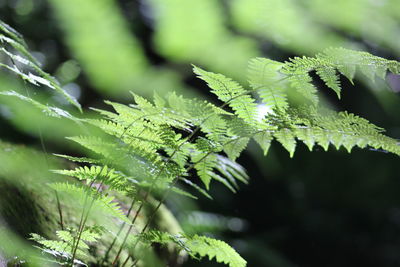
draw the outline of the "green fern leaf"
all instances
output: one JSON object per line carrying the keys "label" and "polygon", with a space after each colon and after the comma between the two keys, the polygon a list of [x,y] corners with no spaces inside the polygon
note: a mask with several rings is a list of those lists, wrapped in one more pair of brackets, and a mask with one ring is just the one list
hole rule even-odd
{"label": "green fern leaf", "polygon": [[376,74],[384,79],[387,69],[397,75],[400,70],[400,63],[396,61],[384,59],[370,54],[366,52],[355,51],[342,48],[330,48],[314,57],[296,57],[285,63],[282,69],[282,73],[287,76],[291,86],[297,90],[307,98],[316,104],[315,87],[311,84],[312,80],[309,74],[314,69],[328,87],[334,90],[340,98],[340,89],[339,78],[336,73],[337,70],[347,77],[352,83],[357,66],[367,78],[374,82]]}
{"label": "green fern leaf", "polygon": [[122,173],[109,168],[106,166],[86,166],[82,167],[79,167],[73,170],[53,170],[53,172],[60,174],[69,176],[77,178],[79,180],[86,180],[88,184],[95,181],[97,182],[101,182],[105,185],[109,185],[111,190],[112,189],[119,191],[130,191],[133,189],[129,188],[133,186],[128,183],[128,177]]}
{"label": "green fern leaf", "polygon": [[181,180],[187,184],[188,185],[192,187],[207,198],[211,200],[212,200],[212,198],[205,190],[189,180],[184,178],[179,179]]}
{"label": "green fern leaf", "polygon": [[314,137],[319,135],[314,133],[317,131],[315,129],[314,131],[309,128],[305,127],[306,128],[300,128],[296,129],[295,135],[299,140],[303,141],[311,152],[316,142],[316,137]]}
{"label": "green fern leaf", "polygon": [[212,178],[217,181],[223,184],[224,185],[230,190],[234,193],[236,193],[236,189],[229,183],[227,179],[223,177],[216,173],[212,172],[209,173]]}
{"label": "green fern leaf", "polygon": [[52,154],[55,156],[62,158],[64,158],[73,162],[84,163],[97,164],[101,163],[101,161],[85,157],[75,157],[67,155],[59,154]]}
{"label": "green fern leaf", "polygon": [[201,258],[208,257],[210,261],[215,258],[218,263],[223,263],[231,267],[246,267],[246,261],[231,247],[223,241],[214,239],[209,237],[196,235],[192,236],[182,235],[180,234],[176,235],[172,235],[168,233],[157,231],[151,231],[142,235],[142,240],[146,242],[153,243],[158,243],[164,245],[173,242],[183,249],[191,256],[194,258],[200,257]]}
{"label": "green fern leaf", "polygon": [[197,171],[197,173],[199,177],[202,181],[206,187],[207,191],[209,189],[209,185],[212,178],[210,174],[217,163],[217,158],[216,154],[212,153],[200,152],[196,152],[198,153],[192,154],[192,162],[194,163],[194,167]]}
{"label": "green fern leaf", "polygon": [[224,146],[224,151],[228,156],[233,161],[237,159],[241,153],[247,146],[248,142],[249,142],[250,138],[244,137],[240,138],[233,138],[227,142]]}
{"label": "green fern leaf", "polygon": [[274,133],[274,136],[278,142],[280,142],[285,149],[289,152],[291,158],[292,157],[293,157],[295,150],[296,144],[295,137],[292,132],[288,129],[282,129]]}
{"label": "green fern leaf", "polygon": [[67,111],[57,107],[45,105],[33,99],[34,98],[27,97],[14,91],[2,91],[1,93],[0,91],[0,95],[13,96],[31,104],[39,109],[44,113],[49,116],[59,118],[66,118],[74,121],[79,123],[80,121],[79,119],[73,116]]}
{"label": "green fern leaf", "polygon": [[21,35],[5,23],[1,22],[0,29],[0,51],[13,62],[17,62],[21,64],[26,68],[34,71],[37,75],[30,72],[25,73],[14,64],[12,67],[4,63],[0,63],[0,67],[6,68],[32,84],[37,86],[44,85],[54,90],[60,94],[69,102],[82,112],[81,106],[77,100],[63,89],[61,87],[54,77],[42,70],[39,63],[31,54],[26,47],[26,44]]}
{"label": "green fern leaf", "polygon": [[128,224],[130,224],[130,220],[126,217],[121,209],[118,204],[112,196],[106,196],[99,194],[92,190],[84,187],[69,183],[53,183],[48,186],[59,192],[64,192],[74,197],[72,199],[79,201],[82,206],[85,202],[85,199],[88,198],[93,204],[93,208],[96,209],[96,208],[104,212],[104,214],[113,216],[119,219]]}
{"label": "green fern leaf", "polygon": [[258,91],[261,97],[263,102],[272,110],[276,109],[276,108],[285,110],[288,106],[286,94],[286,87],[283,83],[284,76],[278,71],[283,67],[283,63],[264,58],[256,58],[249,61],[248,76],[249,82],[253,90]]}
{"label": "green fern leaf", "polygon": [[340,99],[341,93],[340,79],[336,72],[336,70],[332,68],[319,68],[318,70],[317,68],[317,73],[329,88],[330,88],[336,93],[338,98]]}
{"label": "green fern leaf", "polygon": [[215,167],[215,169],[219,171],[223,176],[229,180],[232,185],[236,188],[238,188],[238,186],[236,180],[237,180],[247,185],[249,178],[244,168],[239,164],[221,155],[217,155],[217,163]]}
{"label": "green fern leaf", "polygon": [[264,153],[264,156],[267,155],[269,149],[272,141],[273,137],[270,132],[264,131],[256,133],[253,135],[253,139],[259,144],[262,149]]}
{"label": "green fern leaf", "polygon": [[185,246],[189,251],[190,254],[198,255],[201,257],[208,257],[211,261],[214,257],[218,263],[224,263],[232,267],[242,267],[246,266],[246,261],[231,247],[226,243],[220,240],[213,239],[208,237],[195,235],[184,242]]}
{"label": "green fern leaf", "polygon": [[212,91],[221,101],[226,102],[234,110],[238,117],[250,124],[255,124],[256,122],[257,111],[255,102],[253,98],[243,89],[243,87],[236,82],[228,78],[223,75],[205,71],[195,66],[192,68],[199,78],[207,82]]}

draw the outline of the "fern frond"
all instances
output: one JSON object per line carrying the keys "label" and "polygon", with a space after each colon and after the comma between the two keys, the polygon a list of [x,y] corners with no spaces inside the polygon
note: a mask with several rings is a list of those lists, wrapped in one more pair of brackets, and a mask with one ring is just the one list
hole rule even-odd
{"label": "fern frond", "polygon": [[238,117],[250,124],[256,124],[257,111],[255,102],[253,98],[245,91],[243,87],[236,82],[228,78],[223,75],[205,71],[198,67],[194,66],[193,71],[197,74],[199,78],[207,82],[208,86],[211,88],[213,93],[222,101],[230,106],[234,110]]}
{"label": "fern frond", "polygon": [[[131,104],[130,106],[134,111],[140,120],[145,121],[149,121],[156,125],[168,125],[179,129],[183,129],[187,126],[188,120],[180,114],[174,111],[164,107],[156,106],[151,103],[146,99],[142,98],[142,97],[132,93],[136,104]],[[124,111],[126,108],[121,109],[121,107],[116,106],[114,102],[112,105],[121,116],[125,115]],[[132,109],[131,114],[132,116]]]}
{"label": "fern frond", "polygon": [[272,110],[277,109],[287,109],[288,105],[285,86],[282,83],[284,76],[280,72],[284,64],[279,62],[264,58],[256,58],[249,61],[248,72],[248,79],[251,87],[259,93],[261,97],[263,102]]}
{"label": "fern frond", "polygon": [[[0,21],[0,30],[6,35],[24,47],[26,47],[27,46],[23,37],[20,33],[7,24],[2,21]],[[38,65],[38,63],[33,57],[32,61],[35,61]]]}
{"label": "fern frond", "polygon": [[[305,143],[310,150],[317,144],[327,150],[330,144],[334,145],[338,150],[342,145],[350,152],[355,145],[361,148],[368,146],[377,149],[383,149],[395,154],[400,155],[400,142],[387,136],[383,135],[383,129],[372,124],[367,120],[350,113],[342,112],[324,111],[324,113],[319,113],[316,109],[307,107],[299,110],[292,110],[291,115],[287,112],[281,121],[292,122],[276,130],[272,129],[265,130],[259,132],[254,135],[255,140],[263,147],[269,147],[271,140],[275,139],[285,147],[289,152],[292,157],[297,143],[296,139],[300,140]],[[276,118],[272,121],[280,120]]]}
{"label": "fern frond", "polygon": [[233,138],[227,142],[224,146],[224,151],[228,156],[233,161],[237,159],[245,148],[246,148],[250,138],[246,137],[243,137],[239,138]]}
{"label": "fern frond", "polygon": [[201,257],[208,257],[211,261],[214,257],[218,263],[224,263],[232,267],[242,267],[246,266],[246,261],[231,247],[226,243],[224,241],[218,240],[204,236],[195,235],[184,242],[186,248],[188,248],[191,254],[198,255]]}
{"label": "fern frond", "polygon": [[206,138],[204,138],[200,136],[196,139],[195,144],[196,148],[200,151],[205,152],[220,152],[222,149],[221,145],[217,142],[215,142]]}
{"label": "fern frond", "polygon": [[211,178],[221,183],[227,187],[228,189],[234,193],[236,193],[236,189],[231,185],[227,179],[214,172],[210,172],[209,175],[210,173]]}
{"label": "fern frond", "polygon": [[212,153],[202,152],[198,151],[191,156],[194,167],[196,170],[199,177],[206,187],[207,191],[209,189],[209,185],[212,178],[211,174],[213,170],[213,168],[215,168],[217,164],[217,158],[216,154]]}
{"label": "fern frond", "polygon": [[188,126],[192,125],[199,127],[206,135],[209,139],[215,141],[219,141],[224,138],[226,131],[227,126],[225,121],[220,115],[229,115],[230,113],[223,110],[224,109],[219,108],[212,104],[205,101],[201,101],[194,99],[186,99],[181,96],[177,96],[175,93],[171,93],[168,97],[168,103],[171,108],[177,113],[186,118],[188,122]]}
{"label": "fern frond", "polygon": [[270,132],[266,131],[262,131],[262,132],[255,133],[253,136],[253,138],[260,146],[264,153],[264,156],[267,155],[269,149],[271,144],[271,142],[273,139],[273,137]]}
{"label": "fern frond", "polygon": [[158,156],[157,149],[163,146],[163,141],[160,137],[161,131],[160,129],[149,129],[146,125],[140,124],[135,125],[131,125],[130,128],[126,128],[123,126],[117,123],[105,120],[87,120],[90,124],[98,127],[104,131],[104,132],[122,140],[126,145],[125,149],[129,149],[132,153],[147,159],[151,162],[157,163],[161,162],[161,158]]}
{"label": "fern frond", "polygon": [[324,51],[322,57],[326,58],[337,66],[339,71],[344,75],[352,82],[353,69],[358,67],[364,75],[368,78],[373,81],[375,79],[375,75],[385,80],[386,72],[389,71],[395,74],[400,74],[400,62],[393,60],[388,60],[371,54],[367,52],[361,51],[356,51],[343,48],[329,48]]}
{"label": "fern frond", "polygon": [[59,154],[52,154],[55,156],[62,158],[64,158],[73,162],[83,163],[98,164],[102,162],[100,160],[96,160],[91,158],[83,157],[76,157],[67,155]]}
{"label": "fern frond", "polygon": [[217,162],[218,162],[215,168],[229,180],[234,187],[238,188],[236,181],[236,180],[246,184],[248,183],[249,177],[244,168],[239,164],[232,160],[221,155],[217,155]]}
{"label": "fern frond", "polygon": [[82,231],[81,236],[81,240],[88,242],[95,242],[100,239],[102,234],[104,230],[96,226],[92,227],[88,227]]}
{"label": "fern frond", "polygon": [[70,183],[53,183],[49,185],[49,186],[58,192],[64,192],[74,197],[72,198],[77,201],[82,205],[85,203],[85,199],[89,197],[89,200],[93,202],[93,208],[96,209],[96,208],[104,212],[104,214],[112,216],[121,220],[126,223],[130,224],[130,221],[125,215],[116,201],[113,196],[107,196],[99,194],[91,188],[84,187],[80,186]]}
{"label": "fern frond", "polygon": [[202,188],[189,180],[184,178],[179,179],[181,180],[198,191],[199,193],[212,200],[212,198],[207,192],[207,191]]}
{"label": "fern frond", "polygon": [[[226,135],[230,138],[235,137],[251,137],[255,130],[261,128],[265,127],[265,125],[261,124],[257,125],[257,127],[254,127],[241,119],[237,117],[233,116],[229,116],[226,120],[227,127],[227,131]],[[223,141],[230,141],[227,139]]]}
{"label": "fern frond", "polygon": [[[14,66],[10,66],[5,63],[0,63],[0,67],[6,68],[32,84],[37,86],[44,85],[54,90],[60,94],[69,102],[81,111],[82,111],[80,104],[74,97],[69,94],[62,88],[54,77],[42,70],[39,63],[31,54],[28,50],[22,36],[16,31],[6,24],[1,21],[0,30],[0,50],[4,55],[10,59]],[[16,61],[26,68],[34,71],[37,75],[30,72],[26,73],[15,65]]]}
{"label": "fern frond", "polygon": [[[37,234],[31,234],[31,238],[30,239],[40,244],[46,248],[60,253],[64,255],[68,258],[70,258],[70,253],[72,249],[72,244],[70,244],[64,241],[53,240],[49,240]],[[79,252],[84,255],[85,254],[84,252],[80,250]]]}
{"label": "fern frond", "polygon": [[376,74],[384,79],[387,71],[390,71],[395,74],[399,74],[400,70],[400,63],[393,60],[387,60],[383,58],[372,55],[366,52],[355,51],[342,48],[330,48],[319,54],[314,57],[297,57],[285,63],[281,73],[288,76],[292,87],[297,89],[304,95],[308,97],[310,92],[315,93],[315,89],[311,82],[310,72],[315,70],[328,87],[335,91],[339,98],[341,90],[337,70],[352,82],[357,68],[370,80],[374,82]]}
{"label": "fern frond", "polygon": [[193,151],[194,147],[195,146],[191,143],[186,142],[182,143],[177,143],[179,147],[179,149],[165,148],[166,152],[172,161],[173,161],[179,166],[183,168],[187,163],[189,159],[191,151]]}
{"label": "fern frond", "polygon": [[118,163],[124,164],[122,163],[127,161],[129,149],[128,148],[109,141],[107,141],[99,137],[93,136],[76,136],[74,137],[67,137],[67,139],[71,140],[92,151],[100,156],[107,162],[119,164]]}
{"label": "fern frond", "polygon": [[182,196],[188,197],[192,199],[197,199],[199,198],[194,195],[188,192],[187,191],[177,187],[170,187],[170,190],[173,192]]}
{"label": "fern frond", "polygon": [[292,157],[293,157],[295,150],[296,144],[295,137],[290,129],[282,129],[280,130],[275,132],[274,135],[274,136],[278,142],[280,142],[285,149],[289,152],[291,158]]}
{"label": "fern frond", "polygon": [[[37,234],[31,233],[30,239],[36,242],[42,246],[42,250],[60,258],[60,260],[66,262],[71,259],[71,255],[77,238],[77,231],[73,229],[69,229],[67,230],[62,230],[56,231],[56,235],[59,240],[50,240],[43,237]],[[88,255],[89,243],[97,241],[100,237],[99,231],[94,231],[92,226],[82,231],[80,238],[80,241],[77,245],[76,243],[77,249],[76,253],[78,257],[86,258]],[[77,263],[81,263],[79,259]]]}
{"label": "fern frond", "polygon": [[79,167],[73,170],[53,170],[54,173],[60,174],[77,178],[79,180],[86,180],[88,184],[92,181],[101,182],[105,185],[110,186],[110,189],[121,191],[131,191],[131,186],[128,181],[128,177],[121,172],[118,172],[113,169],[111,169],[105,165],[106,166],[89,166]]}
{"label": "fern frond", "polygon": [[284,63],[277,62],[269,59],[259,58],[252,59],[249,64],[248,72],[249,74],[249,81],[252,88],[260,93],[263,102],[272,109],[277,108],[285,110],[288,107],[286,91],[291,89],[296,90],[312,103],[316,105],[318,100],[316,87],[312,83],[310,72],[315,71],[318,76],[324,81],[326,85],[334,91],[340,99],[341,89],[340,80],[338,72],[342,74],[352,82],[357,69],[359,69],[366,77],[372,81],[378,76],[384,79],[387,71],[397,74],[400,72],[400,63],[396,61],[384,59],[370,54],[366,52],[355,51],[342,48],[329,48],[314,57],[296,57]]}
{"label": "fern frond", "polygon": [[59,118],[66,118],[77,122],[80,120],[79,119],[73,116],[67,111],[58,107],[50,106],[45,105],[33,99],[34,98],[27,97],[17,92],[13,91],[2,91],[0,94],[1,95],[9,96],[13,96],[19,98],[19,99],[29,103],[41,110],[44,113],[49,116]]}
{"label": "fern frond", "polygon": [[223,263],[231,267],[246,267],[246,261],[231,247],[223,241],[214,239],[209,237],[196,235],[192,236],[182,235],[183,234],[176,235],[172,235],[168,233],[157,231],[151,231],[145,234],[144,234],[142,239],[146,242],[153,243],[158,243],[164,245],[170,242],[172,242],[176,244],[194,258],[198,257],[202,258],[207,257],[211,260],[215,258],[218,263]]}
{"label": "fern frond", "polygon": [[282,69],[283,74],[287,75],[287,79],[290,87],[291,88],[297,91],[313,104],[316,105],[318,104],[317,89],[312,83],[312,79],[309,73],[312,69],[312,66],[318,66],[321,60],[316,58],[302,57],[303,58],[296,57],[285,63]]}
{"label": "fern frond", "polygon": [[[222,183],[228,187],[231,191],[235,192],[238,187],[236,180],[240,181],[247,184],[248,180],[248,176],[243,168],[232,160],[223,156],[219,155],[215,153],[209,153],[196,151],[196,152],[192,154],[192,161],[199,177],[205,185],[207,190],[209,189],[209,185],[212,179],[214,179]],[[221,175],[215,172],[218,171]]]}

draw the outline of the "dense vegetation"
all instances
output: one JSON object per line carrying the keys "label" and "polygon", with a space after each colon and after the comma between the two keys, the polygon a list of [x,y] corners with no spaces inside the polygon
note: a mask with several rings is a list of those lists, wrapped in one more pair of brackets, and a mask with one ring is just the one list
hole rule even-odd
{"label": "dense vegetation", "polygon": [[[233,65],[225,50],[242,51],[242,43],[223,28],[202,21],[191,26],[198,30],[215,28],[215,34],[205,42],[189,43],[174,33],[173,13],[177,12],[179,19],[194,8],[171,1],[165,5],[151,0],[149,5],[156,10],[160,8],[155,26],[155,40],[161,39],[158,50],[181,61],[192,60],[205,67],[192,66],[194,73],[205,82],[218,100],[204,100],[181,86],[175,72],[167,66],[151,67],[140,50],[139,44],[131,38],[122,19],[111,2],[85,3],[78,9],[71,2],[50,1],[60,20],[65,22],[67,40],[95,88],[112,97],[124,96],[126,104],[110,101],[88,108],[78,102],[79,84],[72,82],[79,77],[80,68],[77,62],[68,60],[56,71],[57,78],[44,71],[43,66],[30,51],[21,34],[5,23],[1,23],[2,57],[1,67],[20,77],[23,83],[15,83],[15,76],[3,76],[3,87],[5,125],[14,124],[23,132],[37,135],[39,139],[23,136],[11,137],[6,130],[3,138],[13,142],[2,142],[2,191],[7,193],[0,200],[3,225],[1,229],[1,253],[8,259],[17,256],[9,263],[41,266],[58,262],[70,266],[88,264],[99,266],[148,266],[179,265],[188,257],[198,259],[206,257],[231,266],[246,266],[246,261],[230,245],[211,236],[230,224],[233,231],[241,231],[245,222],[241,219],[185,211],[189,216],[177,218],[180,213],[205,200],[220,197],[218,191],[212,192],[218,182],[234,193],[238,191],[240,182],[247,184],[251,176],[236,161],[248,145],[258,144],[266,156],[274,140],[279,143],[293,156],[300,141],[312,151],[327,150],[331,146],[351,151],[355,146],[400,155],[399,141],[383,134],[385,130],[348,111],[339,112],[327,105],[328,92],[318,93],[317,88],[330,88],[340,99],[345,76],[353,85],[353,80],[361,77],[365,83],[376,89],[387,77],[387,71],[399,75],[400,63],[364,52],[342,48],[330,48],[303,46],[294,33],[287,34],[300,44],[284,47],[288,49],[296,48],[308,54],[320,48],[315,56],[294,57],[284,62],[259,57],[251,59],[256,53],[241,54],[249,60],[247,70],[242,64]],[[261,265],[290,266],[289,261],[270,250],[272,254],[254,256]],[[237,0],[231,8],[232,14],[243,12],[241,20],[233,21],[249,28],[248,8],[258,6],[254,3],[241,4]],[[356,48],[357,44],[346,45],[344,38],[337,36],[329,43]],[[90,12],[92,8],[102,10],[111,23]],[[197,8],[214,11],[219,9],[206,1]],[[247,76],[248,85],[226,77],[225,72],[243,82]],[[91,22],[79,24],[80,18],[91,16]],[[195,56],[191,49],[205,51],[201,57]],[[264,246],[255,239],[252,251]],[[214,70],[223,70],[224,75],[207,71],[208,67]],[[264,212],[250,204],[250,208],[260,215]],[[18,143],[31,143],[32,148],[20,147]],[[231,39],[229,50],[221,44]],[[126,91],[141,87],[133,93],[128,97]],[[324,40],[329,39],[320,32],[317,38]],[[155,86],[160,89],[149,98]],[[188,208],[177,202],[191,203]],[[311,163],[311,167],[327,166]],[[31,86],[40,86],[40,92]],[[222,15],[218,13],[214,17],[220,19]],[[213,32],[204,30],[205,36]]]}

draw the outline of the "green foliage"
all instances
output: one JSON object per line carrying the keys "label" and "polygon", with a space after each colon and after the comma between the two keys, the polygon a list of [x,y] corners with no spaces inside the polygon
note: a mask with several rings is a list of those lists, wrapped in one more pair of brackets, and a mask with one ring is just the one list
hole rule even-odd
{"label": "green foliage", "polygon": [[77,185],[70,183],[53,183],[49,186],[55,190],[55,191],[68,194],[72,199],[76,200],[79,204],[83,206],[88,203],[90,203],[94,210],[95,209],[100,210],[103,214],[117,218],[129,224],[130,222],[123,212],[113,196],[102,195],[97,192],[94,188]]}
{"label": "green foliage", "polygon": [[194,71],[198,76],[200,78],[207,82],[208,86],[211,88],[213,93],[222,101],[230,106],[235,112],[239,118],[243,119],[246,123],[252,124],[255,122],[256,114],[256,107],[254,99],[252,99],[242,87],[242,86],[221,74],[217,74],[205,71],[197,67],[194,67]]}
{"label": "green foliage", "polygon": [[108,168],[107,166],[86,166],[82,167],[79,167],[73,170],[54,170],[53,172],[64,175],[75,177],[79,180],[86,180],[86,183],[90,184],[92,182],[102,183],[104,185],[108,185],[112,189],[120,191],[128,191],[127,187],[129,186],[128,177],[122,173]]}
{"label": "green foliage", "polygon": [[272,109],[278,108],[284,110],[288,107],[287,99],[285,91],[285,87],[280,83],[284,76],[280,72],[283,66],[283,64],[279,62],[264,58],[257,58],[250,60],[248,70],[248,77],[250,85],[253,90],[257,90],[259,92],[260,96],[265,104]]}
{"label": "green foliage", "polygon": [[[213,181],[219,182],[235,193],[238,188],[238,181],[247,183],[248,177],[244,169],[235,161],[246,148],[251,139],[256,140],[266,155],[272,140],[276,140],[293,156],[299,139],[312,150],[317,143],[327,151],[330,143],[337,148],[344,146],[349,152],[353,147],[382,149],[400,156],[400,146],[398,141],[384,135],[382,129],[351,113],[329,110],[319,105],[317,90],[310,75],[313,71],[340,97],[341,89],[339,73],[344,74],[351,82],[358,68],[368,79],[375,81],[375,75],[383,79],[388,71],[399,75],[400,63],[377,57],[365,52],[354,51],[341,48],[331,48],[313,57],[295,58],[283,63],[267,59],[257,58],[250,61],[248,75],[251,89],[247,89],[224,75],[206,71],[196,66],[192,69],[197,76],[206,82],[222,104],[218,106],[207,101],[185,98],[172,93],[162,97],[155,94],[153,102],[133,93],[134,103],[129,105],[106,101],[114,110],[94,109],[100,116],[95,119],[82,119],[43,104],[15,92],[7,92],[2,94],[16,97],[35,106],[51,116],[69,118],[88,127],[97,127],[103,135],[97,136],[88,134],[68,138],[94,153],[87,157],[60,156],[82,165],[70,170],[56,170],[55,173],[77,178],[76,183],[66,182],[53,183],[49,186],[60,194],[66,194],[79,203],[80,221],[77,229],[57,231],[58,240],[50,240],[33,233],[32,238],[56,257],[64,257],[71,267],[77,258],[84,259],[88,249],[88,242],[95,242],[100,236],[87,231],[87,218],[92,211],[100,210],[121,225],[121,230],[111,233],[114,239],[105,256],[106,260],[114,245],[119,247],[110,264],[119,263],[122,251],[126,254],[125,264],[131,257],[135,263],[135,247],[154,242],[161,243],[173,242],[193,257],[207,257],[234,267],[246,266],[246,262],[225,242],[202,236],[175,235],[153,231],[152,220],[170,192],[193,197],[186,187],[177,187],[180,180],[209,198],[208,191]],[[145,210],[148,219],[134,235],[132,228]],[[304,99],[303,104],[293,103],[289,92],[297,91]],[[132,203],[125,213],[119,201],[119,197],[127,197]],[[20,37],[3,25],[3,31],[16,41],[21,42]],[[55,88],[53,78],[38,71],[42,79]],[[148,210],[153,194],[158,198],[155,208]],[[32,76],[29,81],[35,83],[41,80]],[[74,31],[71,35],[79,33],[77,25],[73,25]],[[55,6],[62,7],[63,3],[54,0]],[[106,219],[92,227],[109,223]],[[261,95],[258,103],[252,93]],[[12,54],[5,53],[13,59],[20,59]],[[260,109],[264,106],[268,107],[266,114]],[[27,80],[28,75],[16,72]],[[114,76],[108,82],[116,82]],[[204,190],[196,178],[204,184]],[[135,208],[133,219],[130,212]],[[123,231],[125,224],[130,229]],[[126,237],[120,238],[122,232]]]}
{"label": "green foliage", "polygon": [[359,69],[366,77],[372,81],[378,76],[384,79],[387,71],[397,74],[399,73],[399,64],[398,62],[377,57],[365,52],[354,51],[342,48],[330,48],[314,57],[296,57],[288,62],[282,63],[266,59],[257,59],[250,61],[249,68],[249,80],[253,89],[259,91],[264,103],[272,109],[287,109],[287,90],[296,90],[314,105],[318,103],[317,90],[313,84],[310,72],[315,71],[318,76],[324,81],[326,85],[334,91],[340,99],[341,89],[338,72],[344,75],[352,82],[357,69]]}
{"label": "green foliage", "polygon": [[215,258],[216,262],[223,263],[232,267],[242,267],[246,266],[246,261],[231,247],[226,243],[220,240],[217,240],[209,237],[196,235],[192,236],[182,235],[183,234],[173,235],[169,234],[158,231],[152,231],[145,234],[144,240],[151,243],[159,243],[165,246],[168,242],[172,242],[178,245],[181,249],[185,250],[188,254],[195,258],[201,258],[208,257],[210,261]]}
{"label": "green foliage", "polygon": [[[58,240],[50,240],[43,237],[37,234],[32,234],[30,239],[36,242],[41,245],[41,250],[45,253],[53,255],[58,261],[62,265],[67,264],[71,259],[75,245],[77,241],[78,233],[76,229],[70,229],[66,230],[60,230],[56,232]],[[81,234],[80,237],[81,242],[78,242],[77,255],[82,258],[86,258],[88,256],[88,252],[90,243],[96,242],[101,236],[102,230],[97,227],[86,228]],[[74,260],[74,264],[79,265],[84,263],[78,260]]]}
{"label": "green foliage", "polygon": [[[247,176],[241,167],[233,162],[246,147],[251,138],[255,140],[266,154],[272,140],[276,140],[293,156],[298,140],[306,144],[311,151],[316,144],[327,150],[330,143],[337,148],[344,146],[349,152],[355,146],[363,148],[367,146],[400,155],[400,147],[397,140],[384,136],[382,129],[353,114],[328,110],[318,105],[318,96],[309,73],[314,70],[327,85],[340,96],[340,85],[337,70],[351,80],[358,67],[369,79],[374,80],[376,75],[383,78],[387,70],[399,74],[399,63],[376,57],[364,52],[360,52],[343,49],[329,49],[314,57],[296,58],[284,63],[275,62],[267,59],[257,59],[250,61],[249,77],[252,90],[248,91],[230,78],[194,67],[194,72],[209,85],[213,92],[223,103],[219,108],[210,103],[187,99],[177,96],[173,93],[163,98],[156,94],[154,103],[134,94],[135,104],[125,105],[112,102],[105,102],[114,108],[116,113],[104,110],[95,110],[105,118],[96,120],[86,120],[87,123],[98,127],[113,138],[107,141],[92,137],[74,137],[73,140],[101,155],[100,160],[112,164],[113,170],[105,165],[101,166],[81,167],[71,171],[58,171],[58,173],[74,176],[81,180],[101,181],[112,189],[127,191],[129,187],[124,184],[128,180],[127,176],[115,171],[122,168],[129,172],[126,159],[132,160],[141,167],[140,175],[135,171],[137,186],[147,188],[150,192],[155,189],[172,190],[176,181],[183,180],[187,184],[195,187],[202,195],[209,195],[190,180],[189,172],[194,169],[208,191],[212,180],[220,182],[235,193],[238,181],[247,182]],[[213,258],[233,266],[244,266],[245,261],[232,255],[233,251],[226,243],[205,237],[194,236],[190,238],[186,237],[177,243],[184,246],[190,255]],[[287,90],[297,90],[311,105],[295,107],[287,94]],[[259,115],[252,93],[260,92],[262,102],[258,105],[268,105],[271,110],[266,114]],[[168,241],[178,242],[169,236]],[[191,195],[180,190],[180,194]],[[162,238],[156,242],[164,243]],[[83,162],[91,162],[84,158]],[[222,156],[223,151],[228,157]],[[140,237],[137,242],[143,242]],[[70,158],[75,161],[80,159]]]}
{"label": "green foliage", "polygon": [[325,83],[330,88],[334,91],[340,99],[341,86],[340,88],[339,77],[335,70],[337,70],[351,81],[353,80],[357,68],[370,80],[374,81],[376,75],[384,79],[388,70],[397,75],[400,70],[400,66],[397,61],[389,60],[374,56],[366,52],[354,51],[342,48],[329,48],[322,53],[312,57],[295,58],[284,64],[282,72],[288,77],[288,81],[291,87],[295,88],[307,98],[314,102],[317,101],[315,94],[316,90],[311,83],[312,80],[309,74],[310,71],[315,71]]}
{"label": "green foliage", "polygon": [[233,249],[229,245],[222,241],[207,237],[196,235],[186,240],[185,245],[190,251],[192,255],[198,255],[201,257],[208,257],[211,261],[214,257],[217,262],[224,263],[232,267],[237,267],[246,266],[246,261]]}
{"label": "green foliage", "polygon": [[[37,86],[41,86],[44,85],[54,90],[59,93],[80,110],[81,110],[81,106],[74,97],[70,95],[64,90],[60,86],[56,79],[49,74],[43,71],[38,61],[31,55],[26,46],[24,39],[19,33],[0,20],[0,49],[3,55],[12,62],[12,66],[7,64],[7,60],[3,59],[0,63],[0,67],[7,69],[21,77],[25,81]],[[29,71],[35,71],[38,74],[34,74]],[[51,114],[58,113],[56,112],[51,112]],[[22,97],[17,95],[15,96]]]}
{"label": "green foliage", "polygon": [[74,121],[78,121],[78,119],[72,116],[69,112],[64,110],[57,107],[45,105],[33,99],[34,98],[27,97],[14,91],[2,91],[4,92],[0,92],[0,95],[11,96],[17,97],[18,99],[22,100],[31,104],[42,111],[44,113],[49,116],[57,118],[65,118],[70,119]]}

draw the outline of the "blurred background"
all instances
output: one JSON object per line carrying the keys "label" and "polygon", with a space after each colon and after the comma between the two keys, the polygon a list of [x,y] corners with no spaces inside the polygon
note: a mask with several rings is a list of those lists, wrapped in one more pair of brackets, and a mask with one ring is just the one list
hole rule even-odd
{"label": "blurred background", "polygon": [[[343,47],[363,50],[390,59],[400,60],[400,0],[173,0],[0,0],[0,18],[24,36],[33,55],[43,64],[43,68],[57,77],[65,90],[77,97],[85,110],[91,107],[105,107],[102,100],[109,99],[127,103],[132,102],[129,91],[151,98],[155,91],[161,95],[173,90],[185,96],[209,98],[210,94],[204,83],[194,77],[190,64],[196,64],[208,70],[225,74],[246,85],[246,69],[248,60],[254,57],[266,57],[283,62],[296,55],[313,55],[329,47]],[[212,200],[201,197],[196,202],[176,196],[170,198],[167,203],[187,233],[209,234],[229,242],[248,262],[248,266],[290,267],[295,266],[400,266],[400,166],[398,157],[379,151],[354,149],[352,154],[331,148],[328,154],[320,148],[310,153],[304,145],[300,145],[293,160],[279,144],[274,144],[265,158],[255,144],[238,160],[248,171],[251,177],[249,185],[243,185],[236,195],[217,183],[211,185]],[[0,139],[6,142],[25,145],[43,152],[75,154],[77,148],[65,141],[65,136],[77,135],[80,131],[69,122],[45,117],[40,112],[18,100],[0,97]],[[372,84],[357,80],[355,87],[343,79],[343,92],[341,102],[316,79],[325,102],[336,110],[346,110],[361,116],[386,129],[389,136],[400,139],[400,77],[388,74],[386,81],[378,80]],[[0,74],[0,91],[11,90],[21,91],[26,86],[2,70]],[[57,105],[68,105],[51,91],[36,90],[33,97]],[[220,266],[213,262],[187,261],[186,266]],[[0,175],[6,175],[5,158],[1,157]]]}

